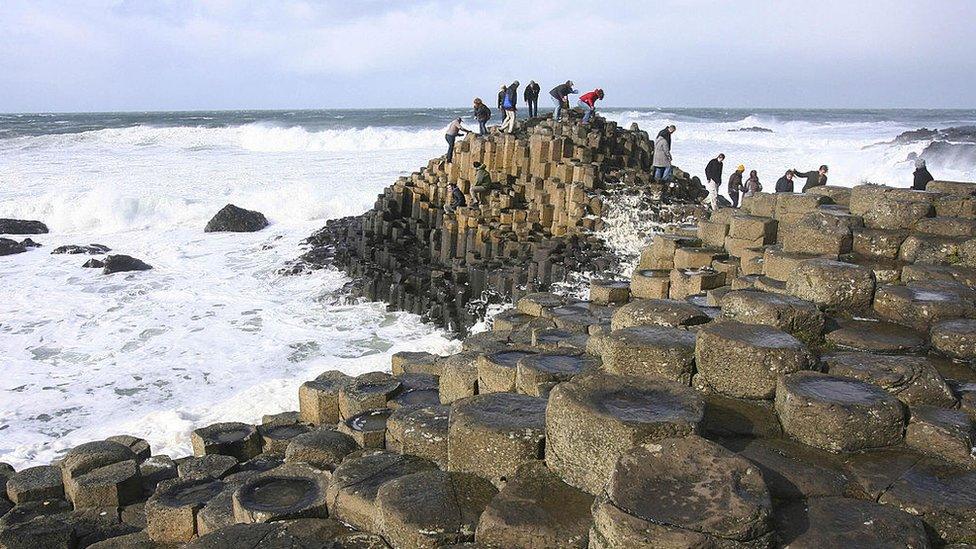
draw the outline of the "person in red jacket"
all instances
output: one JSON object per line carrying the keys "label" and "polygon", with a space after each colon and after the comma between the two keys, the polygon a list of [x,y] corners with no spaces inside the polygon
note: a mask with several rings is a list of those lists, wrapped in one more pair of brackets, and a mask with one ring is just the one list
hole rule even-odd
{"label": "person in red jacket", "polygon": [[603,90],[598,88],[581,96],[578,101],[578,105],[584,112],[582,123],[588,123],[595,110],[595,101],[604,99],[604,94]]}

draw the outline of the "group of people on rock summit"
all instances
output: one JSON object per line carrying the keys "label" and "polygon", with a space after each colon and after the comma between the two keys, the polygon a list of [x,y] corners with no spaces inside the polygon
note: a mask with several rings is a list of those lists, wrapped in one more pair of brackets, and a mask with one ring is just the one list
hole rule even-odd
{"label": "group of people on rock summit", "polygon": [[[520,84],[517,80],[509,84],[502,84],[497,95],[497,108],[504,116],[498,131],[514,134],[516,123],[519,97],[518,90]],[[578,93],[572,81],[568,80],[551,89],[549,93],[555,105],[553,117],[557,121],[561,120],[562,110],[570,108],[569,96]],[[577,101],[577,107],[583,111],[583,118],[581,123],[585,124],[589,122],[596,110],[596,101],[604,99],[604,90],[597,88],[592,91],[582,94]],[[494,114],[481,98],[474,98],[473,103],[473,116],[479,125],[478,135],[486,135],[488,131],[487,124]],[[538,102],[542,87],[533,80],[523,90],[523,99],[527,107],[529,118],[539,117]],[[463,126],[461,117],[456,117],[445,130],[445,136],[448,146],[446,161],[451,163],[457,137],[462,133],[472,132]]]}
{"label": "group of people on rock summit", "polygon": [[[829,169],[827,165],[821,165],[819,169],[804,172],[794,169],[787,170],[784,175],[777,180],[774,190],[778,193],[791,193],[796,191],[794,180],[799,177],[805,180],[800,192],[805,192],[810,188],[827,185],[827,174]],[[760,181],[756,170],[751,170],[747,179],[743,180],[746,167],[740,163],[729,177],[727,191],[733,208],[738,207],[740,196],[747,197],[763,191],[763,187]],[[717,210],[719,206],[719,190],[721,186],[725,155],[720,154],[708,162],[705,169],[706,188],[708,192],[707,202],[713,210]],[[655,147],[655,165],[657,162],[657,147]]]}

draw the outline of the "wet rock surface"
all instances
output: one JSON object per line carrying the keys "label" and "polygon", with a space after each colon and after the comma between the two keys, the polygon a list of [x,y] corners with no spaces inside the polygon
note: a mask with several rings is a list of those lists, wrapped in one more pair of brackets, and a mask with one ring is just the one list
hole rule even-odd
{"label": "wet rock surface", "polygon": [[117,255],[108,255],[102,263],[103,274],[111,274],[119,272],[140,271],[152,270],[152,266],[139,259],[126,255],[119,254]]}

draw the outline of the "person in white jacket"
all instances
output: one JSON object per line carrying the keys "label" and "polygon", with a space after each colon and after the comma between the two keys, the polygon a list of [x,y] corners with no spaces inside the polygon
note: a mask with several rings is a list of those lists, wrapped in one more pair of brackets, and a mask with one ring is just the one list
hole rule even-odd
{"label": "person in white jacket", "polygon": [[656,138],[655,143],[653,159],[654,175],[655,181],[662,182],[669,182],[672,177],[672,171],[671,138],[676,129],[676,125],[670,125],[659,132]]}

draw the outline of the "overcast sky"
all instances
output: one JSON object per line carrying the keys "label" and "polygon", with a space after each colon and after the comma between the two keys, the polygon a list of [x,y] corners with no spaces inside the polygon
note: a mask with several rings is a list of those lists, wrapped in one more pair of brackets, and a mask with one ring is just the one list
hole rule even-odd
{"label": "overcast sky", "polygon": [[976,108],[976,0],[734,0],[556,1],[534,0],[451,1],[307,0],[0,0],[0,112],[49,111],[465,106],[474,95],[492,97],[501,82],[538,80],[546,90],[569,77],[584,89],[605,88],[607,106],[862,107]]}

